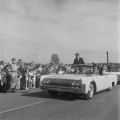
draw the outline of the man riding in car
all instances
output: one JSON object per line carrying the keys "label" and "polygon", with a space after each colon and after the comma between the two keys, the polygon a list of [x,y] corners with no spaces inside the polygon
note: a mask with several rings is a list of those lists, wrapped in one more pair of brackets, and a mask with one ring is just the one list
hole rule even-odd
{"label": "man riding in car", "polygon": [[[84,61],[82,57],[80,57],[79,53],[75,53],[75,58],[73,64],[74,65],[83,65],[84,63]],[[81,72],[82,72],[82,68],[79,66],[77,66],[76,69],[77,69],[77,73]],[[79,69],[79,72],[78,71]]]}
{"label": "man riding in car", "polygon": [[84,64],[84,61],[82,57],[80,57],[79,53],[75,53],[75,58],[73,64]]}

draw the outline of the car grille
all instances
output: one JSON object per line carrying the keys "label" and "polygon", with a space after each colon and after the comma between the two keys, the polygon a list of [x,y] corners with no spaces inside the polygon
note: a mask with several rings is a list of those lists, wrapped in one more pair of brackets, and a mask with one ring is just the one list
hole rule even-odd
{"label": "car grille", "polygon": [[[44,78],[43,83],[41,84],[46,85],[59,86],[71,87],[72,85],[73,80],[65,79],[60,79],[52,78],[48,78],[50,79],[45,79]],[[44,79],[46,81],[45,83],[44,81]]]}

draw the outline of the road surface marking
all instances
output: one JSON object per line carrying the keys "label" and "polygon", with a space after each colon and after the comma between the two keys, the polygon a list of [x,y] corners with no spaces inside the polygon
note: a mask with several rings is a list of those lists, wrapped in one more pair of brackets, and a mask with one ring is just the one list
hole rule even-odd
{"label": "road surface marking", "polygon": [[45,101],[41,101],[37,102],[30,104],[18,107],[11,109],[5,110],[0,112],[0,114],[9,112],[20,109],[32,106],[43,103],[47,102]]}

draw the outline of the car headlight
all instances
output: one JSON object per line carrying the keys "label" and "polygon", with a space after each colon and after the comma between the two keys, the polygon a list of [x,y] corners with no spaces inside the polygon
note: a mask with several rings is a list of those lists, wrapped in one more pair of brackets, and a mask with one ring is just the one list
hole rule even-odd
{"label": "car headlight", "polygon": [[48,84],[50,81],[48,79],[44,79],[42,82],[42,84]]}
{"label": "car headlight", "polygon": [[80,80],[77,80],[73,81],[71,85],[73,86],[71,87],[81,87],[82,83],[82,82],[81,78]]}

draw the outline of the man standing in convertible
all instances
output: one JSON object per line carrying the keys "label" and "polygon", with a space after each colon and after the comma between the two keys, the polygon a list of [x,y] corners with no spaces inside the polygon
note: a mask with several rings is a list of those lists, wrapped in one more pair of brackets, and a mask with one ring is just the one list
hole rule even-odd
{"label": "man standing in convertible", "polygon": [[84,64],[84,61],[82,57],[80,57],[79,53],[75,53],[75,58],[73,64]]}
{"label": "man standing in convertible", "polygon": [[[73,64],[74,65],[83,65],[84,63],[84,61],[82,57],[80,57],[79,53],[75,53],[75,58]],[[81,73],[82,71],[82,67],[80,66],[79,66],[75,67],[76,74],[77,73]]]}

